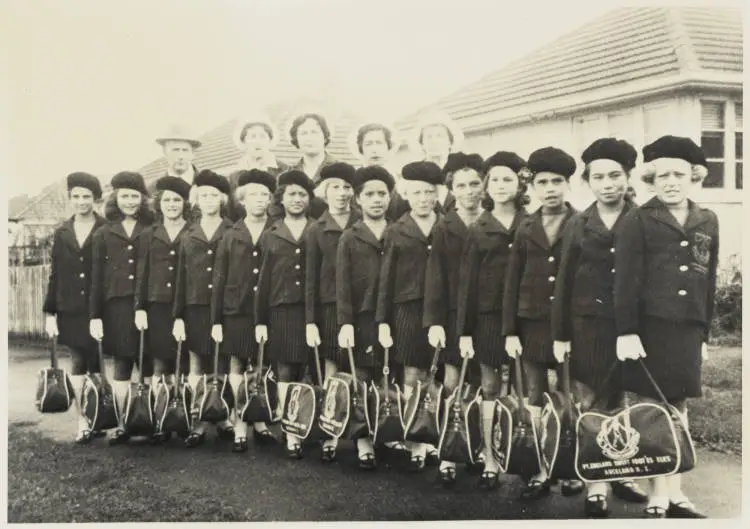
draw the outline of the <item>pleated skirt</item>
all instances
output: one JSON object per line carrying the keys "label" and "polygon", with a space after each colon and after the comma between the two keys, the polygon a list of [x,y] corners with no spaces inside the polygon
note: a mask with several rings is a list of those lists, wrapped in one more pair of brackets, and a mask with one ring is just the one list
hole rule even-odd
{"label": "pleated skirt", "polygon": [[256,362],[257,344],[255,338],[254,319],[252,315],[224,315],[222,328],[223,334],[223,340],[221,348],[222,353],[243,360],[248,360],[253,363]]}
{"label": "pleated skirt", "polygon": [[[658,386],[669,401],[676,401],[688,398],[702,397],[701,378],[702,361],[701,352],[704,329],[702,325],[697,323],[676,322],[660,318],[646,316],[641,318],[640,337],[647,356],[642,360]],[[638,361],[625,361],[622,366],[622,389],[653,399],[659,399],[658,394]]]}
{"label": "pleated skirt", "polygon": [[[457,335],[457,310],[450,310],[448,313],[447,321],[445,326],[446,344],[445,348],[441,351],[440,362],[460,367],[462,360],[458,346],[459,338]],[[425,328],[425,332],[429,331]]]}
{"label": "pleated skirt", "polygon": [[174,338],[172,333],[174,322],[171,303],[152,303],[147,307],[148,323],[148,329],[146,334],[149,350],[153,358],[164,360],[175,360],[177,351],[177,343]]}
{"label": "pleated skirt", "polygon": [[[378,327],[375,321],[374,312],[366,312],[356,315],[354,326],[355,346],[353,349],[353,354],[356,367],[361,368],[369,369],[383,364],[384,352],[378,341]],[[345,366],[349,369],[349,361],[347,351],[342,351],[341,355],[342,357],[340,366]]]}
{"label": "pleated skirt", "polygon": [[312,355],[307,346],[305,332],[306,321],[304,303],[289,305],[282,305],[271,308],[269,313],[268,336],[268,344],[267,351],[269,358],[280,363],[307,363]]}
{"label": "pleated skirt", "polygon": [[519,323],[519,336],[523,350],[522,354],[525,361],[544,366],[550,369],[556,367],[557,363],[554,358],[552,348],[553,342],[551,334],[551,324],[549,320],[535,320],[520,318]]}
{"label": "pleated skirt", "polygon": [[[117,358],[137,358],[139,351],[139,333],[135,326],[134,319],[134,296],[111,298],[105,302],[102,319],[104,334],[102,346],[105,355]],[[144,344],[144,355],[148,355],[146,344]]]}
{"label": "pleated skirt", "polygon": [[319,348],[319,352],[322,358],[337,362],[341,359],[338,345],[338,331],[336,303],[328,303],[319,307],[318,325],[321,341]]}
{"label": "pleated skirt", "polygon": [[206,305],[190,305],[185,308],[185,314],[184,319],[186,330],[186,344],[189,351],[201,356],[211,356],[214,352],[213,342],[211,338],[211,329],[210,306]]}
{"label": "pleated skirt", "polygon": [[395,304],[392,330],[394,361],[405,366],[415,367],[428,370],[432,361],[433,351],[427,339],[427,330],[423,326],[422,320],[423,314],[423,299]]}
{"label": "pleated skirt", "polygon": [[64,345],[81,353],[87,355],[92,354],[96,355],[97,351],[96,341],[91,336],[89,330],[90,319],[88,313],[57,313],[58,333],[58,343]]}
{"label": "pleated skirt", "polygon": [[583,383],[594,391],[599,391],[607,383],[607,392],[616,393],[619,389],[620,376],[617,371],[608,381],[607,377],[612,367],[619,370],[619,362],[616,355],[617,332],[614,319],[608,318],[599,318],[592,316],[575,316],[573,320],[570,361],[570,372],[571,378]]}
{"label": "pleated skirt", "polygon": [[502,333],[502,316],[500,312],[478,314],[473,336],[473,342],[475,353],[475,361],[491,367],[500,367],[510,363],[510,358],[505,351],[505,339]]}

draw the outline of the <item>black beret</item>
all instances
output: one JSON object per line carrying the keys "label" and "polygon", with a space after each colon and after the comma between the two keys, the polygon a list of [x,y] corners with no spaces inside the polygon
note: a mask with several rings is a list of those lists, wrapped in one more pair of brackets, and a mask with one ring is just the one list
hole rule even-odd
{"label": "black beret", "polygon": [[265,171],[257,169],[252,169],[250,170],[245,170],[241,171],[238,177],[238,187],[252,183],[263,185],[267,187],[272,194],[276,188],[276,179],[269,173]]}
{"label": "black beret", "polygon": [[123,171],[116,174],[111,181],[111,185],[113,189],[120,189],[124,188],[138,191],[144,194],[148,194],[143,177],[139,173],[127,171]]}
{"label": "black beret", "polygon": [[514,152],[504,151],[498,151],[487,159],[484,164],[484,172],[488,172],[492,167],[501,166],[510,168],[514,172],[518,174],[521,170],[527,166],[527,162]]}
{"label": "black beret", "polygon": [[402,176],[405,180],[420,181],[435,185],[443,184],[444,180],[442,170],[438,165],[433,162],[425,161],[417,161],[405,165],[402,169]]}
{"label": "black beret", "polygon": [[449,155],[443,170],[444,175],[450,174],[462,169],[473,169],[480,173],[482,172],[483,166],[483,158],[478,154],[468,154],[461,152],[456,152]]}
{"label": "black beret", "polygon": [[199,186],[210,186],[215,188],[225,194],[230,194],[230,187],[228,179],[210,170],[206,169],[200,172],[194,179],[194,185]]}
{"label": "black beret", "polygon": [[162,191],[166,190],[171,191],[181,196],[184,200],[188,200],[191,188],[190,184],[181,178],[173,176],[165,176],[158,179],[155,186],[157,191]]}
{"label": "black beret", "polygon": [[336,162],[322,167],[320,171],[320,181],[322,181],[331,178],[338,178],[343,180],[351,185],[352,183],[355,172],[355,168],[350,164],[343,162]]}
{"label": "black beret", "polygon": [[365,183],[369,181],[378,180],[385,183],[390,193],[395,186],[395,180],[385,168],[373,164],[372,166],[362,167],[356,170],[353,180],[353,186],[355,190],[361,190]]}
{"label": "black beret", "polygon": [[594,160],[603,159],[613,160],[621,165],[626,171],[630,171],[635,165],[637,156],[637,152],[633,146],[625,141],[609,137],[598,139],[585,149],[582,155],[582,160],[584,164],[588,164]]}
{"label": "black beret", "polygon": [[693,165],[697,165],[706,166],[707,164],[705,156],[701,148],[694,142],[690,138],[667,135],[660,138],[650,144],[643,147],[643,151],[644,162],[650,162],[658,158],[675,158],[684,160]]}
{"label": "black beret", "polygon": [[554,147],[545,147],[535,151],[530,155],[527,168],[535,175],[540,172],[550,172],[564,176],[567,180],[575,173],[576,167],[576,162],[573,157],[562,150]]}
{"label": "black beret", "polygon": [[84,172],[75,172],[67,175],[67,190],[70,191],[75,187],[80,187],[85,188],[91,191],[96,201],[102,197],[102,189],[99,180],[91,174]]}
{"label": "black beret", "polygon": [[280,175],[278,181],[279,186],[297,185],[302,187],[307,191],[311,198],[314,196],[314,185],[312,181],[303,171],[292,169]]}

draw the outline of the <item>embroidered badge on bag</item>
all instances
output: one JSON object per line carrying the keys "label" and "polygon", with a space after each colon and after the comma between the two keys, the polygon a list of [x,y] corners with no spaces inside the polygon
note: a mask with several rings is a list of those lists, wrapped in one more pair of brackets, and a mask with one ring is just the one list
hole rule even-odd
{"label": "embroidered badge on bag", "polygon": [[640,437],[639,432],[630,426],[624,417],[621,413],[602,422],[601,428],[596,438],[597,443],[605,456],[613,460],[621,460],[628,459],[638,454]]}
{"label": "embroidered badge on bag", "polygon": [[336,396],[338,389],[338,381],[335,379],[330,379],[325,401],[324,406],[323,415],[329,419],[333,418],[335,412],[336,404]]}
{"label": "embroidered badge on bag", "polygon": [[288,409],[288,417],[287,417],[290,422],[296,422],[298,416],[299,410],[299,400],[301,388],[297,384],[291,389],[290,402]]}
{"label": "embroidered badge on bag", "polygon": [[694,259],[693,268],[702,273],[707,273],[710,256],[712,237],[699,232],[694,234],[694,239],[692,247],[692,252]]}

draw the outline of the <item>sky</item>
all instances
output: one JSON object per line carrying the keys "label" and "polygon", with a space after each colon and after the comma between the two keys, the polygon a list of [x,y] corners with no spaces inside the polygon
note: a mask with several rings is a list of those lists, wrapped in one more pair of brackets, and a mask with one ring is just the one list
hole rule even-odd
{"label": "sky", "polygon": [[152,0],[110,1],[4,0],[0,8],[0,43],[7,54],[4,78],[9,99],[5,148],[8,166],[4,171],[10,195],[37,193],[46,185],[75,170],[87,170],[107,180],[118,170],[139,168],[161,154],[153,139],[172,122],[185,123],[200,133],[256,107],[286,99],[306,96],[324,99],[332,108],[395,120],[469,84],[623,3],[575,0],[506,2],[490,0],[315,0]]}

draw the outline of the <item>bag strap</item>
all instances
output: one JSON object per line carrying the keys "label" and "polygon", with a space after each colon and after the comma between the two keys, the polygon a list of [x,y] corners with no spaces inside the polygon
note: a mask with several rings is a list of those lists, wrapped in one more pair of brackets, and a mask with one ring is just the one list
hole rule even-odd
{"label": "bag strap", "polygon": [[57,336],[52,337],[50,347],[51,365],[52,369],[58,369],[57,346]]}
{"label": "bag strap", "polygon": [[177,341],[177,348],[175,368],[175,386],[179,392],[181,385],[181,367],[182,345],[182,341]]}
{"label": "bag strap", "polygon": [[351,373],[353,377],[354,383],[354,391],[357,396],[359,396],[359,388],[354,359],[353,349],[350,347],[346,347],[347,351],[350,365]]}
{"label": "bag strap", "polygon": [[526,408],[524,401],[524,389],[523,385],[521,361],[519,357],[514,358],[514,364],[515,376],[514,385],[519,402],[519,406],[521,414],[525,416]]}
{"label": "bag strap", "polygon": [[428,376],[426,382],[425,386],[430,386],[434,382],[438,367],[439,356],[442,348],[439,344],[435,348]]}
{"label": "bag strap", "polygon": [[384,396],[386,402],[389,402],[389,398],[388,377],[390,373],[389,362],[389,348],[384,348],[384,366],[382,371],[383,375],[383,384],[382,388]]}
{"label": "bag strap", "polygon": [[668,401],[644,363],[641,357],[638,360],[644,371],[656,392],[663,404],[667,406],[668,410],[671,406]]}
{"label": "bag strap", "polygon": [[257,371],[259,375],[259,377],[262,373],[263,363],[264,358],[265,340],[261,340],[259,343],[258,355],[257,362]]}
{"label": "bag strap", "polygon": [[97,339],[97,345],[98,355],[100,370],[100,375],[102,379],[105,383],[110,384],[106,374],[106,370],[104,360],[102,341]]}
{"label": "bag strap", "polygon": [[565,401],[565,405],[570,417],[573,417],[573,401],[571,393],[570,380],[570,367],[569,354],[566,354],[562,366],[561,386]]}
{"label": "bag strap", "polygon": [[468,365],[469,357],[463,357],[458,384],[456,390],[456,398],[453,403],[453,407],[460,406],[460,402],[463,395],[464,384]]}
{"label": "bag strap", "polygon": [[317,379],[317,385],[322,387],[323,383],[323,376],[321,371],[319,349],[317,345],[313,347],[314,351],[314,357]]}
{"label": "bag strap", "polygon": [[594,398],[591,402],[590,408],[594,408],[597,403],[601,401],[605,394],[608,390],[610,384],[617,370],[620,360],[615,360],[612,364],[607,374],[602,383],[596,391]]}
{"label": "bag strap", "polygon": [[215,380],[218,381],[219,379],[218,367],[219,361],[219,357],[220,343],[215,341],[214,342],[214,346],[213,371],[215,376]]}
{"label": "bag strap", "polygon": [[139,333],[139,374],[138,381],[140,385],[144,384],[143,364],[144,360],[144,335],[145,333],[143,329]]}

